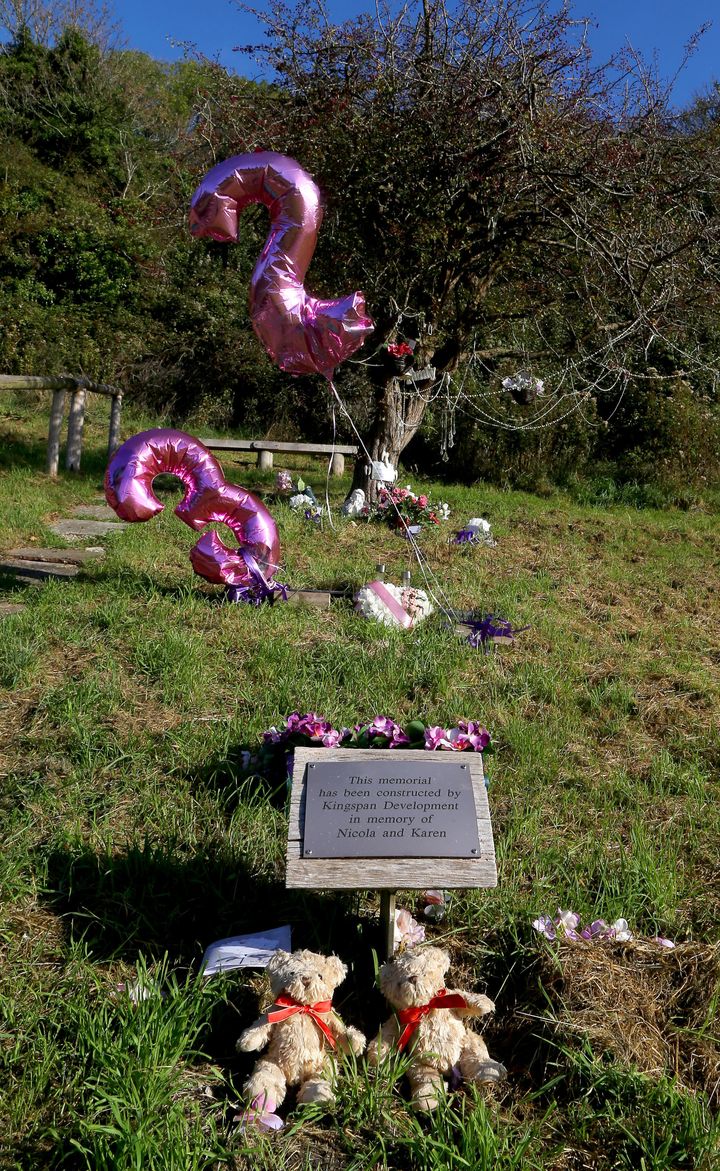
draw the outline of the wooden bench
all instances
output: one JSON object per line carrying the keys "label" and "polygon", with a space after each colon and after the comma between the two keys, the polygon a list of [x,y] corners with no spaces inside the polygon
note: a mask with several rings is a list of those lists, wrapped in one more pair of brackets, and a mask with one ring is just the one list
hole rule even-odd
{"label": "wooden bench", "polygon": [[330,473],[339,476],[343,474],[345,469],[345,455],[357,455],[358,450],[357,446],[314,443],[297,443],[268,440],[214,439],[203,439],[198,440],[210,450],[225,451],[253,451],[258,453],[257,467],[264,470],[272,469],[274,453],[308,454],[321,456],[332,455]]}

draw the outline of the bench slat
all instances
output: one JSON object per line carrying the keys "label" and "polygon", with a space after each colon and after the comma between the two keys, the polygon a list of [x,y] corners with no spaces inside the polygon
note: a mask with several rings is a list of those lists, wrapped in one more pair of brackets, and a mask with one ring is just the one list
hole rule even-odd
{"label": "bench slat", "polygon": [[323,454],[330,454],[334,452],[339,454],[356,455],[358,451],[357,446],[349,445],[338,445],[315,443],[295,443],[265,440],[217,439],[203,439],[198,441],[211,450],[226,450],[284,452],[310,454],[314,453]]}

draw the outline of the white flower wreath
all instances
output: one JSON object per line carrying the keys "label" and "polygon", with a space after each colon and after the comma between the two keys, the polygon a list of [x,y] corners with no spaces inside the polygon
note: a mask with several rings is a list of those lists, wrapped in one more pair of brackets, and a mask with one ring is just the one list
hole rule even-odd
{"label": "white flower wreath", "polygon": [[[426,618],[433,612],[433,607],[425,590],[396,586],[391,583],[383,582],[383,586],[408,614],[414,625]],[[397,618],[370,586],[364,586],[358,592],[355,599],[355,608],[363,617],[372,619],[388,626],[399,626]]]}

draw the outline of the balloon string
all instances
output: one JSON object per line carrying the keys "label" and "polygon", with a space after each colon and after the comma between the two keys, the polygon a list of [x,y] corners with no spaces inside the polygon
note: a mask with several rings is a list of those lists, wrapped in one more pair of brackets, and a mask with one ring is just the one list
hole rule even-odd
{"label": "balloon string", "polygon": [[[329,483],[335,452],[337,433],[337,426],[335,402],[331,400],[332,404],[332,423],[333,427],[332,444],[332,450],[328,462],[326,473],[325,496],[326,511],[330,528],[335,532],[335,528],[332,517],[329,494]],[[328,379],[331,387],[333,386],[332,380]]]}
{"label": "balloon string", "polygon": [[[419,545],[403,520],[399,509],[389,493],[389,500],[407,536],[423,577],[428,594],[439,610],[451,621],[455,621],[450,602],[435,575],[430,569]],[[356,425],[339,394],[334,382],[330,379],[329,384],[342,412],[348,420],[370,467],[372,467],[372,459]],[[431,579],[434,584],[435,590],[431,584]]]}

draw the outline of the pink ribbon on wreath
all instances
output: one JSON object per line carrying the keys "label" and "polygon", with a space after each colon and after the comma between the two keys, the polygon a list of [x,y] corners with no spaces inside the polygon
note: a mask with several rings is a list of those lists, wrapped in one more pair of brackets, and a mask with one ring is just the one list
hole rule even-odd
{"label": "pink ribbon on wreath", "polygon": [[405,628],[410,628],[413,624],[413,619],[385,586],[383,582],[378,580],[368,583],[367,588],[372,590],[378,598],[388,609],[399,624]]}

